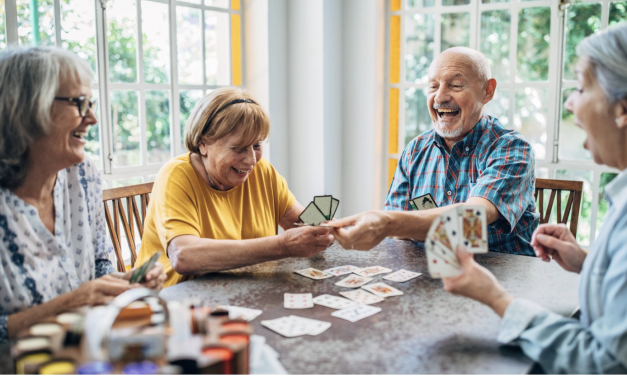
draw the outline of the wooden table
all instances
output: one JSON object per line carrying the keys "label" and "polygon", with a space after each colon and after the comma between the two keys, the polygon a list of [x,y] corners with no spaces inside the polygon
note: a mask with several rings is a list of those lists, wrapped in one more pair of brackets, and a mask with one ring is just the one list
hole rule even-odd
{"label": "wooden table", "polygon": [[[421,245],[408,241],[387,239],[371,251],[352,251],[335,244],[323,253],[309,259],[288,259],[265,263],[231,271],[211,274],[164,289],[160,295],[167,300],[198,298],[209,304],[227,304],[263,310],[263,314],[253,321],[255,333],[266,337],[266,341],[280,354],[280,360],[290,374],[411,374],[438,373],[520,374],[528,371],[533,363],[517,348],[499,345],[496,340],[501,319],[487,307],[468,299],[454,296],[443,290],[441,281],[428,277],[425,255]],[[322,269],[349,264],[361,267],[381,265],[395,270],[402,268],[423,273],[421,277],[402,283],[383,281],[403,291],[405,295],[389,298],[375,305],[382,308],[382,312],[354,323],[331,316],[332,309],[316,305],[312,309],[290,310],[283,308],[283,293],[334,294],[348,289],[333,285],[343,277],[314,280],[295,274],[295,270],[311,267]],[[578,275],[563,271],[555,262],[545,263],[536,258],[496,253],[475,256],[477,261],[492,271],[505,287],[517,297],[527,298],[564,315],[571,313],[577,306]],[[261,320],[273,319],[289,315],[295,315],[331,322],[332,327],[320,335],[286,338],[260,325]],[[380,281],[382,276],[377,276],[373,282]]]}

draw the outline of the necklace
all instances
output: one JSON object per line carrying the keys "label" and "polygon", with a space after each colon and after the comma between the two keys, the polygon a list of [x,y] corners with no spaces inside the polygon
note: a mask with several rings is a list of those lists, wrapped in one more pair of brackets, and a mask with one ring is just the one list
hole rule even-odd
{"label": "necklace", "polygon": [[219,190],[219,188],[218,187],[210,176],[208,172],[207,171],[207,176],[209,180],[212,187],[213,188],[217,190]]}

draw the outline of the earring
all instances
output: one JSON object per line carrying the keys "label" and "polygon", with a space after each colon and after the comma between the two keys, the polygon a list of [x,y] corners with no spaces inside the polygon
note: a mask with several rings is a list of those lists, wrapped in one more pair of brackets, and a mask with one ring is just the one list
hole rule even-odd
{"label": "earring", "polygon": [[615,118],[616,125],[619,126],[620,126],[621,119],[617,117],[618,118]]}

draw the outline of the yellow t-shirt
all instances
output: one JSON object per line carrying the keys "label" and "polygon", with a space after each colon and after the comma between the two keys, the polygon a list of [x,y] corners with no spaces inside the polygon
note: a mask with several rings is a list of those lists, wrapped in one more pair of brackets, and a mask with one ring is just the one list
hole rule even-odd
{"label": "yellow t-shirt", "polygon": [[163,264],[167,277],[165,286],[171,286],[187,279],[173,270],[166,252],[167,246],[172,239],[181,235],[193,235],[202,238],[243,240],[270,236],[278,234],[278,225],[283,215],[295,202],[295,196],[289,191],[286,181],[266,159],[260,159],[246,181],[228,191],[215,190],[206,183],[192,166],[189,154],[184,154],[173,159],[161,168],[155,180],[145,221],[143,238],[136,265],[142,265],[158,250],[163,251],[159,261]]}

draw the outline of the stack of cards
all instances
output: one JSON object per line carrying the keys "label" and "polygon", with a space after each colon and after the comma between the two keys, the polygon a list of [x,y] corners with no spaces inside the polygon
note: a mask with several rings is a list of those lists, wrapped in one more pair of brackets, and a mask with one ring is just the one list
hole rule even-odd
{"label": "stack of cards", "polygon": [[261,321],[261,324],[269,329],[274,331],[286,337],[295,337],[305,335],[310,335],[315,336],[320,334],[327,330],[331,326],[330,322],[316,320],[295,316],[288,316],[270,320]]}
{"label": "stack of cards", "polygon": [[304,224],[316,226],[320,225],[320,223],[333,219],[339,205],[339,200],[329,195],[324,196],[315,196],[314,198],[300,215],[299,218]]}
{"label": "stack of cards", "polygon": [[427,193],[427,194],[420,196],[410,200],[409,203],[413,210],[426,210],[436,208],[438,207],[435,201],[431,195],[431,194]]}
{"label": "stack of cards", "polygon": [[434,278],[451,277],[458,276],[462,271],[456,255],[456,248],[458,244],[464,245],[469,253],[486,253],[488,248],[486,214],[484,206],[471,206],[463,205],[448,211],[440,215],[432,224],[425,240],[425,247],[430,275]]}

